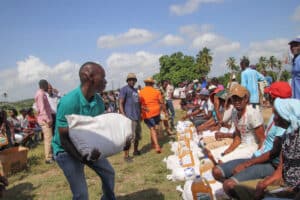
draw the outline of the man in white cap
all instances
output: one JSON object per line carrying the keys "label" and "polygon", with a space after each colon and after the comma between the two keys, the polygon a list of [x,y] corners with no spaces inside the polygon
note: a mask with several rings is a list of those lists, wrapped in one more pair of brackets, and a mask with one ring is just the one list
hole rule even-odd
{"label": "man in white cap", "polygon": [[[139,97],[137,89],[133,87],[136,84],[137,80],[136,75],[133,73],[129,73],[126,80],[127,84],[127,85],[122,88],[121,88],[119,96],[119,107],[120,113],[132,120],[132,128],[133,136],[132,141],[134,145],[134,148],[133,155],[139,155],[142,153],[138,150],[139,142],[140,138],[141,140],[141,131],[140,118],[141,114]],[[125,147],[124,152],[124,160],[127,161],[131,161],[131,159],[129,155],[129,150],[131,145],[130,143]]]}

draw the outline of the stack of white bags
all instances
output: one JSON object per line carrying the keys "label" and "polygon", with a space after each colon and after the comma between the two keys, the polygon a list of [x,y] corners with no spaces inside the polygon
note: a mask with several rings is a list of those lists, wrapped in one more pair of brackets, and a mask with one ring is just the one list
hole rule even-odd
{"label": "stack of white bags", "polygon": [[205,165],[211,161],[207,158],[206,159],[201,146],[204,144],[200,144],[201,138],[197,133],[195,128],[190,121],[178,121],[176,128],[177,134],[177,142],[170,142],[172,154],[163,160],[166,164],[167,168],[171,171],[171,174],[167,175],[167,179],[173,181],[185,181],[184,187],[179,186],[178,185],[176,189],[182,193],[182,198],[185,200],[193,200],[191,189],[192,182],[196,175],[200,175],[208,180],[215,196],[218,196],[223,193],[222,184],[215,181],[210,170],[204,172],[200,172],[201,167]]}

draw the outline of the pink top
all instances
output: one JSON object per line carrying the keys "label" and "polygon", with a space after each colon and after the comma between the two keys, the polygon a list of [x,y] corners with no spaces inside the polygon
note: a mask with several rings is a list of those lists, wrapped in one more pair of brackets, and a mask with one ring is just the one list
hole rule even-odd
{"label": "pink top", "polygon": [[45,93],[46,92],[41,89],[39,89],[36,93],[35,97],[35,101],[37,110],[37,119],[39,124],[45,122],[47,123],[52,122],[51,109],[50,105],[48,101],[47,97]]}

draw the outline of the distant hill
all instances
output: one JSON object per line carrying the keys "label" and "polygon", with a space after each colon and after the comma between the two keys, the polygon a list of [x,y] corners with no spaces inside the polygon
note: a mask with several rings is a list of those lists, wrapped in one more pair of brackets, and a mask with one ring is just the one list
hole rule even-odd
{"label": "distant hill", "polygon": [[32,107],[33,103],[34,103],[34,99],[32,98],[33,99],[29,99],[13,102],[0,102],[0,108],[3,109],[7,110],[8,109],[13,108],[17,108],[15,109],[20,110],[22,108],[28,108]]}

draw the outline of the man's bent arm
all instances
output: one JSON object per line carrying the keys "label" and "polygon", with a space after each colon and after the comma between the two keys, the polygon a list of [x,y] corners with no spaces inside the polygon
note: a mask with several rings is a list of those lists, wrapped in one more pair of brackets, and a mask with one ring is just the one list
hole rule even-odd
{"label": "man's bent arm", "polygon": [[69,137],[69,129],[67,128],[59,128],[59,131],[61,143],[62,146],[65,150],[67,152],[72,156],[82,162],[83,162],[83,158],[77,150],[74,145],[71,141]]}

